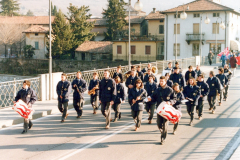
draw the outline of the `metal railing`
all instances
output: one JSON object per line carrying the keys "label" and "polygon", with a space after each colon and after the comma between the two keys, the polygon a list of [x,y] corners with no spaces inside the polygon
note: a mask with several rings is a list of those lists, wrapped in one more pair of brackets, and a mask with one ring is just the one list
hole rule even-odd
{"label": "metal railing", "polygon": [[[132,35],[131,37],[131,41],[164,41],[164,36],[160,35]],[[116,38],[112,41],[128,41],[129,39],[130,38],[126,35],[122,35],[124,36],[116,36]]]}
{"label": "metal railing", "polygon": [[35,77],[37,78],[26,79],[18,80],[3,82],[0,83],[0,107],[5,107],[13,105],[13,102],[18,91],[22,88],[23,82],[25,80],[29,80],[31,83],[31,88],[35,91],[38,98],[39,100],[40,98],[40,77]]}
{"label": "metal railing", "polygon": [[[109,70],[111,78],[113,76],[114,72],[116,72],[117,67],[113,67],[111,68],[106,68],[93,70],[85,71],[82,72],[82,78],[89,84],[90,81],[93,77],[93,73],[96,72],[98,73],[99,77],[100,80],[104,78],[104,70]],[[191,57],[191,58],[178,59],[177,61],[179,62],[181,68],[184,69],[188,67],[189,65],[196,66],[196,59],[195,57]],[[169,60],[165,61],[160,61],[150,62],[152,65],[158,68],[158,74],[162,73],[163,70],[167,67],[169,62],[171,62],[174,64],[175,61],[173,60]],[[73,81],[76,77],[76,72],[72,73],[67,73],[67,77],[68,81]],[[140,63],[138,64],[133,64],[136,66],[140,65],[142,69],[148,66],[148,63]],[[129,71],[128,66],[121,66],[123,68],[121,69],[122,73],[124,73],[128,71]]]}

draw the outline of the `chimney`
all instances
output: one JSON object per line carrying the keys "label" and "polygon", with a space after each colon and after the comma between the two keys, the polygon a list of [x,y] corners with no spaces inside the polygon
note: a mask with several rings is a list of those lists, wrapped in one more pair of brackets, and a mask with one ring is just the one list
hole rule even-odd
{"label": "chimney", "polygon": [[153,8],[153,13],[156,13],[156,8]]}

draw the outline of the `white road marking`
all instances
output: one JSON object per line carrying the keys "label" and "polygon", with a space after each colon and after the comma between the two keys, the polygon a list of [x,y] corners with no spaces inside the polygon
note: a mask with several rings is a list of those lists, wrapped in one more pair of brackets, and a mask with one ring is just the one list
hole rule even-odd
{"label": "white road marking", "polygon": [[223,158],[223,160],[227,160],[231,158],[231,157],[234,153],[239,146],[240,148],[239,144],[240,146],[240,135],[238,138],[228,151]]}
{"label": "white road marking", "polygon": [[[86,149],[91,147],[111,137],[119,133],[128,129],[129,128],[134,126],[135,124],[134,122],[130,122],[127,124],[119,127],[123,128],[119,130],[117,129],[116,129],[110,133],[107,133],[98,138],[95,139],[88,142],[87,145],[81,145],[71,150],[77,150],[71,153],[70,154],[66,153],[61,156],[60,156],[57,158],[54,159],[58,160],[56,159],[60,160],[64,160],[71,157],[72,156],[85,150]],[[147,117],[143,119],[142,118],[142,122],[143,122],[149,118]],[[69,152],[71,152],[70,150]]]}

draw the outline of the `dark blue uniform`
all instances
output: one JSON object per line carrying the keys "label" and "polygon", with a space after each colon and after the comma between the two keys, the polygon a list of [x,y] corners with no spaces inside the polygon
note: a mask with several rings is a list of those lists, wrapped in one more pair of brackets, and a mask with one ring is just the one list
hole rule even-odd
{"label": "dark blue uniform", "polygon": [[225,88],[224,95],[224,99],[227,100],[229,87],[230,86],[230,82],[232,77],[232,74],[230,70],[228,69],[224,69],[224,73],[226,76],[228,80],[228,83]]}
{"label": "dark blue uniform", "polygon": [[201,92],[198,86],[194,85],[196,86],[192,86],[188,85],[189,86],[184,87],[183,93],[185,98],[189,98],[187,99],[190,101],[186,102],[188,114],[189,114],[191,119],[190,121],[190,125],[192,125],[192,123],[194,116],[194,108],[197,104],[198,106],[198,100],[200,96]]}
{"label": "dark blue uniform", "polygon": [[[160,87],[156,89],[154,93],[152,94],[151,99],[152,97],[152,102],[156,102],[156,103],[157,108],[161,102],[162,103],[164,101],[170,101],[170,97],[173,92],[172,88],[168,87],[170,86],[165,85],[164,87]],[[167,135],[168,121],[164,118],[157,114],[157,125],[161,133],[161,142],[164,143]]]}
{"label": "dark blue uniform", "polygon": [[80,79],[75,78],[77,79],[73,80],[72,85],[72,89],[74,90],[73,95],[73,105],[77,113],[78,117],[78,118],[82,116],[82,111],[83,107],[84,99],[83,95],[84,93],[87,89],[87,85],[85,81],[86,80]]}
{"label": "dark blue uniform", "polygon": [[[181,106],[182,102],[181,101],[185,99],[183,93],[181,92],[176,92],[174,90],[170,97],[171,100],[170,101],[173,107],[181,112]],[[177,129],[179,123],[177,123],[175,124],[174,125],[173,131],[174,133]]]}
{"label": "dark blue uniform", "polygon": [[[62,121],[64,121],[66,119],[68,107],[69,96],[71,92],[71,86],[70,81],[69,83],[66,79],[66,81],[62,82],[64,81],[59,81],[56,88],[57,93],[58,97],[58,106],[59,110],[62,114]],[[62,99],[59,97],[62,96]]]}
{"label": "dark blue uniform", "polygon": [[123,85],[124,84],[119,83],[116,85],[117,91],[117,93],[113,106],[112,105],[114,112],[115,110],[115,119],[116,121],[119,117],[119,119],[121,118],[121,114],[120,109],[122,101],[125,101],[126,97],[125,93],[125,89]]}
{"label": "dark blue uniform", "polygon": [[119,73],[115,72],[113,76],[113,80],[114,79],[118,76],[120,79],[122,84],[123,81],[123,78],[122,73]]}
{"label": "dark blue uniform", "polygon": [[[146,83],[149,81],[149,75],[147,73],[144,77],[144,78],[143,82]],[[157,83],[157,79],[156,76],[155,76],[152,74],[150,75],[154,76],[154,82]]]}
{"label": "dark blue uniform", "polygon": [[198,116],[201,117],[202,117],[203,105],[203,101],[207,99],[206,98],[209,93],[209,88],[208,84],[203,81],[201,82],[197,82],[197,85],[201,91],[201,95],[204,97],[200,97],[198,101],[198,105],[197,105],[196,109],[198,113]]}
{"label": "dark blue uniform", "polygon": [[[152,95],[157,88],[157,85],[154,81],[152,84],[149,82],[147,82],[145,86],[144,86],[148,96],[152,96]],[[153,118],[155,106],[155,103],[153,102],[147,102],[146,104],[146,108],[145,108],[149,115],[149,116],[148,120],[152,120]]]}
{"label": "dark blue uniform", "polygon": [[[135,88],[131,88],[133,89],[130,89],[128,97],[131,107],[131,111],[133,119],[137,121],[136,126],[138,128],[140,127],[142,118],[143,111],[144,107],[143,100],[147,97],[147,93],[145,89],[139,89],[139,91]],[[132,102],[133,98],[135,101],[138,96],[139,98],[139,95],[141,99],[136,101],[137,102],[133,104]]]}
{"label": "dark blue uniform", "polygon": [[219,102],[220,104],[223,98],[223,91],[225,90],[225,86],[229,85],[228,84],[228,78],[223,74],[217,74],[216,76],[220,81],[221,85],[220,90],[220,97]]}
{"label": "dark blue uniform", "polygon": [[[95,113],[98,108],[99,94],[99,89],[96,89],[95,92],[95,94],[91,94],[90,97],[90,101],[92,105],[94,112]],[[98,85],[99,88],[100,80],[98,79],[94,80],[93,78],[90,82],[88,89],[89,92],[91,90]]]}
{"label": "dark blue uniform", "polygon": [[136,77],[138,76],[133,77],[130,75],[127,79],[125,83],[125,84],[128,89],[128,93],[129,95],[129,90],[128,86],[131,85],[135,86],[134,85],[135,81],[140,78]]}
{"label": "dark blue uniform", "polygon": [[187,71],[185,74],[185,81],[187,84],[190,77],[196,78],[195,77],[195,72],[193,71],[189,72],[191,71]]}
{"label": "dark blue uniform", "polygon": [[101,102],[101,111],[104,116],[105,118],[106,116],[106,126],[108,126],[110,125],[111,113],[111,109],[110,102],[115,100],[117,94],[116,89],[116,84],[114,80],[110,78],[107,79],[103,78],[100,83],[99,90],[100,90],[99,94],[99,98]]}
{"label": "dark blue uniform", "polygon": [[169,79],[174,83],[172,84],[177,83],[179,84],[179,88],[181,89],[185,86],[184,81],[182,74],[178,73],[180,74],[172,73],[174,74],[171,74]]}
{"label": "dark blue uniform", "polygon": [[212,110],[213,108],[213,114],[216,108],[216,97],[218,92],[220,95],[220,82],[218,78],[214,77],[210,78],[210,76],[206,82],[208,84],[209,88],[208,101],[210,108],[209,110]]}
{"label": "dark blue uniform", "polygon": [[[37,101],[37,97],[35,91],[29,87],[27,88],[29,89],[25,89],[23,88],[19,91],[18,92],[15,98],[15,100],[16,102],[21,99],[24,102],[32,107],[33,104]],[[28,119],[24,119],[24,123],[23,127],[24,129],[23,133],[27,132],[32,126],[33,125],[31,120],[30,118]]]}
{"label": "dark blue uniform", "polygon": [[137,71],[137,74],[138,78],[142,80],[143,82],[144,76],[144,75],[142,71]]}
{"label": "dark blue uniform", "polygon": [[[172,88],[173,84],[172,80],[169,80],[168,78],[167,82],[166,82],[169,87]],[[160,87],[160,84],[157,86]]]}

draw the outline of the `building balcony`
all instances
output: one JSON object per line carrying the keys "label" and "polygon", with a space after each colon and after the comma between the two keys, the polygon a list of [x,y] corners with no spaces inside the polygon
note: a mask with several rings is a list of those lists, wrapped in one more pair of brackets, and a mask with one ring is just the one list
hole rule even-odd
{"label": "building balcony", "polygon": [[[143,36],[139,35],[131,35],[131,39],[130,40],[133,41],[164,41],[164,36],[156,35],[141,35]],[[124,41],[129,41],[129,38],[128,36],[117,36],[113,41],[122,41],[126,42]]]}
{"label": "building balcony", "polygon": [[[200,41],[201,39],[201,34],[191,34],[187,33],[186,36],[186,40],[188,44],[189,45],[191,41]],[[202,41],[205,41],[205,33],[202,33]]]}

